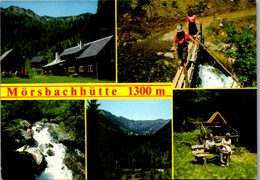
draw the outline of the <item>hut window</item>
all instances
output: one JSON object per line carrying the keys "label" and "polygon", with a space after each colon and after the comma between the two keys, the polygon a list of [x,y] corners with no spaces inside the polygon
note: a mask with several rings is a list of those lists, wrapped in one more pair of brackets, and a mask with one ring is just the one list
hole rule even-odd
{"label": "hut window", "polygon": [[69,67],[68,70],[70,72],[75,72],[75,66],[71,66],[73,67]]}
{"label": "hut window", "polygon": [[79,72],[84,72],[84,66],[79,66]]}
{"label": "hut window", "polygon": [[88,65],[88,72],[93,72],[93,65]]}

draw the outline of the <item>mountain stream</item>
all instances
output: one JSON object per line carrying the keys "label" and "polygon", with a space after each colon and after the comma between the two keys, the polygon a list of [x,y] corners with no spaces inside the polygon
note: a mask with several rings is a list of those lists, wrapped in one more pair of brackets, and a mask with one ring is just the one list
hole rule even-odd
{"label": "mountain stream", "polygon": [[43,123],[38,122],[32,127],[33,133],[33,138],[38,142],[38,146],[37,146],[43,154],[44,155],[47,162],[47,166],[43,172],[37,177],[36,176],[36,180],[49,179],[73,179],[71,170],[67,168],[63,161],[65,156],[65,148],[66,148],[63,144],[55,142],[53,138],[49,132],[49,127],[43,124]]}
{"label": "mountain stream", "polygon": [[201,65],[201,64],[197,67],[199,67],[199,70],[198,75],[201,81],[199,85],[197,86],[200,88],[216,88],[229,87],[227,88],[235,87],[239,87],[239,86],[235,80],[230,76],[228,76],[224,75],[221,71],[211,66],[207,65]]}

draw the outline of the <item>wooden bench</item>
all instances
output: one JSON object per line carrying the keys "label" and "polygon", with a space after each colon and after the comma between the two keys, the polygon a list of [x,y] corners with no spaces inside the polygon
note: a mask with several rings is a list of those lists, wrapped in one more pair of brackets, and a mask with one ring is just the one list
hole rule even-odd
{"label": "wooden bench", "polygon": [[[206,165],[206,161],[208,157],[213,157],[217,155],[215,154],[209,153],[208,151],[204,151],[204,145],[202,144],[198,145],[193,145],[191,146],[192,150],[192,153],[195,158],[199,161],[202,161],[204,165],[205,163]],[[219,147],[221,146],[221,143],[216,143],[216,146]]]}

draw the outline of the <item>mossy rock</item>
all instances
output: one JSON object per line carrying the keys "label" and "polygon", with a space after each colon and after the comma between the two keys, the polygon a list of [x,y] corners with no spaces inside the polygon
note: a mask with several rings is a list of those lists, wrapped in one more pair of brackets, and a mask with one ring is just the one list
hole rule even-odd
{"label": "mossy rock", "polygon": [[55,155],[54,150],[53,152],[50,148],[49,150],[48,148],[47,153],[49,156],[54,156]]}

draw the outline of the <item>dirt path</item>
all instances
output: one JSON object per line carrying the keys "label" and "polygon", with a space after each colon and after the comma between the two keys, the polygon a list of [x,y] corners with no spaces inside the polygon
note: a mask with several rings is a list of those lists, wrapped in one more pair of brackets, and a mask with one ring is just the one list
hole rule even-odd
{"label": "dirt path", "polygon": [[[216,14],[216,18],[222,18],[222,19],[224,18],[229,19],[242,17],[250,15],[256,15],[256,9],[251,9],[249,10],[245,10],[239,11],[228,13],[220,14]],[[203,23],[203,29],[210,24],[213,20],[213,16],[207,16],[209,17],[204,17],[198,18],[198,21]]]}
{"label": "dirt path", "polygon": [[[216,14],[216,18],[224,18],[229,19],[242,17],[250,15],[256,15],[256,8],[253,9],[237,11],[228,13],[218,14]],[[209,25],[213,20],[213,17],[215,16],[209,16],[205,17],[200,17],[196,19],[203,24],[203,29],[204,31],[205,27]],[[166,34],[160,39],[166,41],[172,40],[175,33],[175,30],[173,30]],[[187,31],[186,26],[186,22],[181,22],[181,23],[185,29],[185,31]]]}

